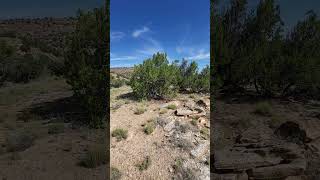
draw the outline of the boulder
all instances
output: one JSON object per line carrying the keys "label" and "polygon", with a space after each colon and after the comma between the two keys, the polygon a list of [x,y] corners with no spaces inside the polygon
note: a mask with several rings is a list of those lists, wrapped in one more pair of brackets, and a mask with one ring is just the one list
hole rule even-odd
{"label": "boulder", "polygon": [[201,99],[197,101],[196,104],[201,107],[206,108],[204,109],[210,108],[210,99]]}
{"label": "boulder", "polygon": [[199,159],[205,155],[205,154],[209,152],[210,145],[209,141],[203,141],[203,142],[199,144],[196,148],[191,151],[190,153],[192,156],[193,157]]}
{"label": "boulder", "polygon": [[274,133],[281,139],[291,142],[299,144],[302,144],[308,141],[307,134],[306,136],[306,131],[301,128],[299,124],[296,123],[291,121],[288,121],[280,125],[280,127],[276,129]]}
{"label": "boulder", "polygon": [[192,111],[192,110],[184,108],[180,108],[176,110],[175,113],[177,116],[188,116],[195,113]]}

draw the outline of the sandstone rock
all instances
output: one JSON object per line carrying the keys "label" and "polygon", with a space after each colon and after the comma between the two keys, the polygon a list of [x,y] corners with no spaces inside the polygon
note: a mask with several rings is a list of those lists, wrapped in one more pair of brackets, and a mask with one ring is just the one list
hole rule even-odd
{"label": "sandstone rock", "polygon": [[180,108],[176,110],[175,113],[177,116],[187,116],[195,113],[192,111],[193,110],[182,108]]}
{"label": "sandstone rock", "polygon": [[302,129],[299,124],[296,123],[291,121],[288,121],[280,125],[280,127],[275,130],[277,131],[274,132],[279,138],[292,142],[300,144],[306,142],[307,142],[307,136],[305,130]]}
{"label": "sandstone rock", "polygon": [[304,176],[290,176],[285,179],[286,180],[306,180],[308,179]]}
{"label": "sandstone rock", "polygon": [[170,121],[169,123],[164,126],[164,130],[168,132],[172,130],[175,126],[175,121]]}
{"label": "sandstone rock", "polygon": [[268,167],[264,167],[256,168],[252,169],[252,171],[249,171],[249,176],[254,178],[255,179],[268,179],[285,178],[289,176],[298,176],[303,174],[306,169],[307,164],[306,160],[301,158],[302,159],[297,159],[293,161],[288,164],[281,164],[273,166]]}
{"label": "sandstone rock", "polygon": [[195,149],[190,152],[191,155],[195,158],[199,159],[208,152],[209,152],[209,149],[210,145],[209,141],[204,141],[204,142],[198,145]]}
{"label": "sandstone rock", "polygon": [[273,131],[269,127],[257,126],[254,128],[252,128],[247,130],[242,133],[240,139],[239,138],[240,143],[257,143],[263,141],[269,140],[271,139],[273,135]]}
{"label": "sandstone rock", "polygon": [[173,120],[168,117],[159,117],[156,119],[156,123],[162,127],[165,127],[168,123],[172,121]]}
{"label": "sandstone rock", "polygon": [[190,100],[184,103],[184,107],[188,108],[186,109],[191,109],[192,110],[196,107],[197,107],[195,102]]}
{"label": "sandstone rock", "polygon": [[211,176],[213,180],[248,180],[248,176],[247,173],[243,172],[244,173],[236,174],[216,174],[212,173]]}
{"label": "sandstone rock", "polygon": [[215,153],[215,160],[214,164],[215,168],[219,171],[230,171],[239,172],[257,167],[260,167],[271,166],[279,164],[282,160],[282,158],[275,156],[264,156],[264,157],[258,154],[253,152],[239,151],[232,151],[226,148],[221,150],[217,150]]}

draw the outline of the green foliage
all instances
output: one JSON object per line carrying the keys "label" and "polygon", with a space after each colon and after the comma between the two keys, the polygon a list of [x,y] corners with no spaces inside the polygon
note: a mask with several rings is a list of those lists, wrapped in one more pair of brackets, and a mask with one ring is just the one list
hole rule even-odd
{"label": "green foliage", "polygon": [[106,118],[108,106],[108,72],[107,74],[108,66],[108,53],[107,26],[109,17],[106,12],[107,12],[105,8],[101,8],[86,12],[80,11],[79,10],[75,31],[68,40],[68,47],[65,53],[65,72],[64,76],[69,84],[71,85],[75,95],[81,99],[83,104],[86,108],[91,117],[87,122],[93,127],[102,127],[107,118]]}
{"label": "green foliage", "polygon": [[110,82],[110,86],[116,88],[118,88],[128,83],[127,82],[125,79],[123,79],[117,78],[113,76],[111,76]]}
{"label": "green foliage", "polygon": [[157,53],[150,59],[145,60],[143,63],[134,67],[134,71],[129,83],[137,97],[141,99],[148,99],[152,98],[156,99],[167,98],[173,97],[179,90],[185,91],[185,90],[193,92],[209,92],[210,86],[210,70],[209,66],[205,67],[199,74],[198,69],[198,64],[194,61],[189,64],[187,60],[182,60],[180,66],[176,61],[171,64],[170,65],[166,55],[167,54]]}
{"label": "green foliage", "polygon": [[123,129],[119,128],[118,128],[114,130],[113,129],[112,136],[112,137],[116,137],[117,141],[121,141],[122,139],[126,139],[128,136],[128,130]]}
{"label": "green foliage", "polygon": [[169,104],[167,107],[167,109],[176,110],[177,108],[178,107],[174,104]]}
{"label": "green foliage", "polygon": [[319,60],[320,54],[318,50],[320,37],[320,20],[313,11],[309,11],[304,21],[298,22],[296,26],[284,36],[283,29],[283,23],[280,17],[280,7],[272,0],[260,1],[255,11],[249,12],[247,8],[247,0],[232,0],[230,6],[224,11],[213,11],[214,7],[210,7],[213,14],[211,17],[211,47],[212,55],[211,64],[212,70],[211,75],[213,82],[213,91],[218,88],[231,89],[245,89],[249,87],[254,87],[257,93],[265,96],[288,95],[298,94],[313,97],[317,97],[320,89],[320,62]]}
{"label": "green foliage", "polygon": [[176,74],[176,68],[168,62],[166,54],[157,53],[150,59],[145,60],[142,64],[134,66],[134,71],[130,81],[130,85],[137,97],[142,99],[151,98],[164,98],[173,96],[177,90],[176,85],[177,87],[177,80],[175,76]]}
{"label": "green foliage", "polygon": [[156,125],[154,121],[149,121],[151,122],[146,123],[144,127],[144,132],[148,135],[152,133],[156,127]]}

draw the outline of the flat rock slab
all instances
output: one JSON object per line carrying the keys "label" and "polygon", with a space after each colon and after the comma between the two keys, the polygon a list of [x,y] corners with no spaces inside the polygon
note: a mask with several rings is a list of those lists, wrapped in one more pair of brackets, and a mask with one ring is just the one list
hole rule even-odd
{"label": "flat rock slab", "polygon": [[178,116],[187,116],[195,113],[194,112],[194,111],[191,110],[186,108],[180,108],[176,110],[175,114]]}
{"label": "flat rock slab", "polygon": [[307,163],[305,159],[295,159],[295,160],[288,164],[281,164],[273,166],[267,167],[265,167],[255,168],[250,171],[249,172],[249,176],[255,179],[259,180],[263,180],[281,178],[285,178],[289,176],[298,176],[303,174],[306,169]]}
{"label": "flat rock slab", "polygon": [[308,120],[303,122],[302,125],[302,127],[306,132],[307,137],[313,140],[318,139],[320,138],[320,121],[315,119],[311,119],[313,120]]}
{"label": "flat rock slab", "polygon": [[237,174],[217,174],[213,173],[211,174],[212,180],[248,180],[248,175],[244,172],[245,173]]}
{"label": "flat rock slab", "polygon": [[198,158],[199,159],[209,151],[210,144],[209,141],[204,141],[204,142],[198,145],[195,149],[190,152],[190,153],[194,158]]}
{"label": "flat rock slab", "polygon": [[214,164],[215,168],[216,169],[220,171],[230,171],[239,172],[257,167],[261,167],[272,166],[279,164],[282,160],[283,159],[279,157],[267,156],[264,157],[252,152],[230,151],[229,149],[222,149],[224,150],[219,150],[215,152],[215,160]]}

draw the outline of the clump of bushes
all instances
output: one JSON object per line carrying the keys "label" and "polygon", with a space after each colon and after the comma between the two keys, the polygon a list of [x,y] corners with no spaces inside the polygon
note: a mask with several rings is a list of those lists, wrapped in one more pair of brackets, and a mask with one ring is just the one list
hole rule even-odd
{"label": "clump of bushes", "polygon": [[113,76],[111,76],[110,81],[110,86],[116,88],[118,88],[125,85],[126,83],[127,85],[127,80],[119,78],[117,78]]}
{"label": "clump of bushes", "polygon": [[183,60],[181,66],[176,61],[170,64],[167,59],[167,55],[163,53],[155,53],[152,58],[145,60],[142,64],[134,66],[134,71],[130,80],[129,84],[132,88],[137,97],[141,99],[148,99],[152,98],[156,99],[167,98],[173,97],[179,90],[187,90],[197,92],[209,92],[209,83],[210,71],[209,66],[205,67],[199,74],[198,70],[197,63],[192,61],[190,65],[188,65],[188,61]]}
{"label": "clump of bushes", "polygon": [[114,130],[113,129],[112,136],[112,137],[116,137],[117,141],[121,141],[122,139],[126,139],[128,136],[128,130],[123,129],[119,128],[118,128]]}
{"label": "clump of bushes", "polygon": [[80,165],[81,165],[88,168],[94,168],[104,164],[106,164],[107,158],[107,151],[106,146],[102,145],[95,145],[97,146],[90,147],[90,148],[87,153],[85,157],[84,157],[80,163]]}

